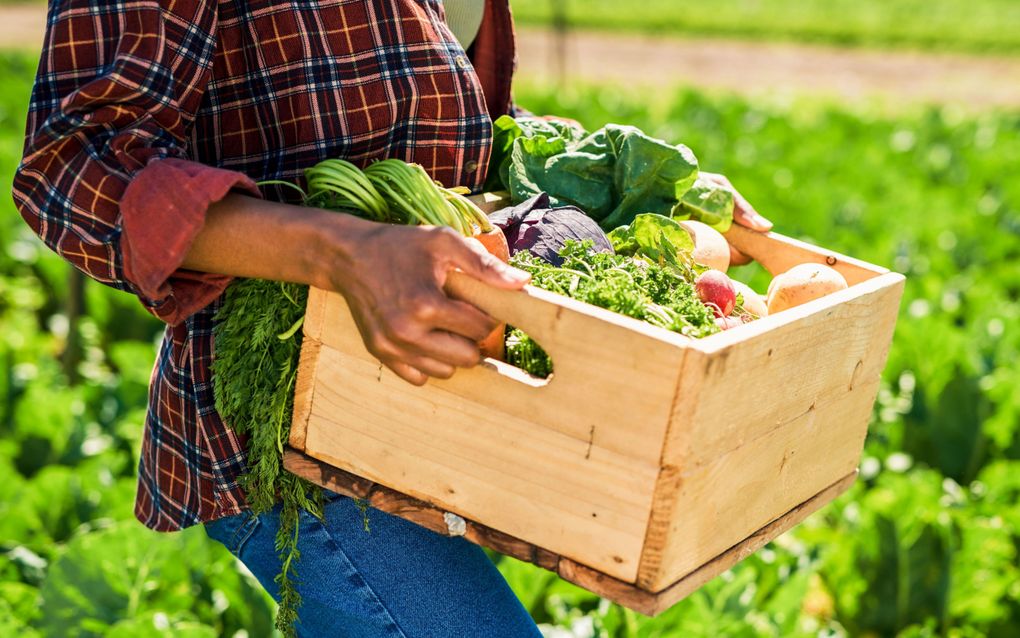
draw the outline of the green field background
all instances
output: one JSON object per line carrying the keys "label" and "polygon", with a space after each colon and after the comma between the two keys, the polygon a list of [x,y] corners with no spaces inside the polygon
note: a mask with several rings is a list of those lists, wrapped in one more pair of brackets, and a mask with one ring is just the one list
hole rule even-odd
{"label": "green field background", "polygon": [[642,0],[638,2],[621,2],[617,0],[510,0],[516,19],[523,26],[548,26],[554,23],[554,16],[565,16],[570,26],[608,31],[775,40],[790,40],[854,46],[882,45],[920,49],[1013,53],[1020,51],[1020,4],[1014,0],[717,0],[710,2],[696,2],[689,0]]}
{"label": "green field background", "polygon": [[[498,564],[548,636],[786,637],[790,636],[1013,637],[1020,634],[1020,249],[1020,111],[965,115],[952,109],[927,108],[893,116],[812,102],[766,103],[666,88],[651,96],[612,85],[562,88],[524,84],[517,89],[517,101],[534,112],[574,117],[591,128],[611,121],[638,125],[653,135],[691,146],[706,169],[723,172],[781,231],[898,270],[909,278],[897,332],[874,415],[858,485],[832,505],[654,621],[599,600],[537,568],[504,558]],[[58,364],[70,330],[62,301],[67,295],[68,267],[33,236],[5,195],[0,209],[0,636],[268,636],[273,605],[230,556],[198,530],[168,535],[151,532],[134,521],[131,512],[148,379],[161,326],[129,296],[90,282],[86,289],[87,317],[75,328],[85,347],[79,382],[71,385]],[[0,63],[0,181],[7,190],[18,160],[34,62],[28,55],[2,54]],[[971,7],[977,21],[989,5],[1008,13],[1019,3],[990,1],[978,3],[934,2],[933,7]],[[762,289],[768,280],[753,266],[735,272]],[[514,1],[518,14],[530,21],[543,3]],[[1018,37],[987,22],[986,41]],[[767,4],[734,1],[715,2],[718,16],[731,7]],[[688,4],[646,1],[644,7]],[[918,3],[890,2],[901,9]]]}

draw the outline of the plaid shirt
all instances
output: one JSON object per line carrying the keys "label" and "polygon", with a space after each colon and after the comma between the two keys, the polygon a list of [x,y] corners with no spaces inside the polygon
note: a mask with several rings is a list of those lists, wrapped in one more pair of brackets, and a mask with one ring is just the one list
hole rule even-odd
{"label": "plaid shirt", "polygon": [[[478,188],[483,181],[491,139],[491,116],[507,111],[514,50],[508,0],[491,0],[486,7],[486,21],[468,57],[447,28],[440,0],[99,0],[50,2],[47,34],[32,96],[24,156],[14,181],[14,198],[23,217],[49,246],[93,279],[137,295],[147,309],[168,324],[152,375],[135,512],[140,521],[157,530],[173,530],[241,511],[246,504],[236,479],[245,469],[245,444],[215,412],[211,378],[213,316],[230,278],[182,270],[180,266],[210,204],[236,189],[258,194],[254,180],[300,178],[301,170],[327,157],[343,157],[361,165],[393,156],[420,163],[441,183]],[[282,200],[287,193],[277,187],[262,195]]]}

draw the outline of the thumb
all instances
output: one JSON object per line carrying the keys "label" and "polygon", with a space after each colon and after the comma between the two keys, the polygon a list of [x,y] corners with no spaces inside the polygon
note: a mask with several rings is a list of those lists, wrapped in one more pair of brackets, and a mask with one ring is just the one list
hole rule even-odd
{"label": "thumb", "polygon": [[773,226],[772,222],[758,213],[754,208],[740,193],[733,191],[735,200],[734,215],[734,222],[759,232],[767,232],[771,230]]}
{"label": "thumb", "polygon": [[458,268],[470,276],[495,287],[509,289],[520,289],[530,281],[530,274],[519,269],[509,266],[487,251],[480,242],[472,238],[452,237],[457,246],[448,253],[451,265]]}

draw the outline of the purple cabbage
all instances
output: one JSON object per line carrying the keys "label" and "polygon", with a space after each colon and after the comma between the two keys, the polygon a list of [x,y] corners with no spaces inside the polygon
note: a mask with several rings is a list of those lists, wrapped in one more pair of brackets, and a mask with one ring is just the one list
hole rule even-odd
{"label": "purple cabbage", "polygon": [[501,229],[506,237],[511,256],[520,250],[528,250],[537,257],[555,266],[561,265],[562,260],[558,254],[568,240],[582,241],[586,239],[592,240],[596,252],[614,253],[611,242],[596,222],[575,206],[550,207],[549,195],[540,193],[515,206],[504,208],[489,215],[490,222]]}

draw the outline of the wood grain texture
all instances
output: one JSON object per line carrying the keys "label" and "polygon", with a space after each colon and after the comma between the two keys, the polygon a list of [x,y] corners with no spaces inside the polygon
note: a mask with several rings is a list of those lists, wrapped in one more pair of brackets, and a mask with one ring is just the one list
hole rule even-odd
{"label": "wood grain texture", "polygon": [[[431,529],[447,530],[447,512],[465,518],[468,539],[554,570],[570,580],[647,613],[711,577],[768,540],[770,534],[833,495],[830,488],[855,471],[891,339],[903,286],[902,275],[776,234],[759,234],[737,228],[727,238],[776,273],[803,261],[829,263],[848,278],[850,289],[698,341],[542,290],[497,291],[458,272],[450,275],[446,291],[529,333],[550,353],[555,371],[550,379],[538,379],[495,359],[419,388],[404,383],[367,352],[342,295],[311,290],[291,441],[315,462],[361,479],[346,481],[350,492]],[[498,195],[486,195],[480,206],[489,211],[507,203]],[[661,592],[650,600],[633,592]]]}
{"label": "wood grain texture", "polygon": [[[654,616],[664,611],[716,576],[794,526],[849,487],[857,476],[855,472],[840,479],[712,559],[703,566],[675,582],[660,592],[653,592],[610,576],[522,540],[468,519],[464,520],[464,537],[471,542],[554,572],[564,579],[607,599],[644,614]],[[424,501],[408,496],[331,466],[294,450],[286,450],[283,463],[286,469],[316,484],[341,494],[366,500],[376,509],[399,516],[440,534],[451,535],[445,512]]]}
{"label": "wood grain texture", "polygon": [[[445,516],[446,512],[429,503],[395,491],[358,476],[334,467],[292,449],[287,449],[284,455],[284,465],[287,470],[305,478],[313,483],[349,497],[365,500],[374,508],[400,517],[443,535],[450,535]],[[558,555],[499,531],[466,519],[464,537],[475,544],[487,547],[502,554],[528,562],[555,572],[560,559]]]}
{"label": "wood grain texture", "polygon": [[682,466],[686,471],[739,447],[817,406],[851,392],[855,384],[869,384],[878,379],[885,365],[898,311],[904,280],[900,274],[886,274],[807,304],[704,339],[692,345],[684,362],[681,396],[689,397],[675,406],[662,464]]}
{"label": "wood grain texture", "polygon": [[310,286],[307,299],[305,319],[302,328],[303,335],[320,341],[324,326],[327,321],[327,301],[329,296],[329,292]]}
{"label": "wood grain texture", "polygon": [[288,444],[298,450],[305,450],[308,424],[311,415],[317,367],[322,343],[307,334],[303,339],[295,384],[293,412]]}
{"label": "wood grain texture", "polygon": [[886,274],[888,270],[874,265],[773,232],[761,233],[733,224],[724,236],[731,245],[758,262],[773,275],[781,274],[800,263],[818,263],[827,265],[840,272],[851,286],[870,279],[879,274]]}
{"label": "wood grain texture", "polygon": [[329,293],[311,286],[308,293],[302,332],[303,337],[295,388],[292,422],[288,441],[290,446],[302,451],[305,447],[308,422],[311,412],[319,351],[321,344],[320,338],[326,318],[326,303]]}
{"label": "wood grain texture", "polygon": [[713,558],[664,589],[654,594],[647,607],[642,609],[631,607],[637,611],[652,616],[658,615],[740,561],[756,552],[770,542],[795,526],[833,500],[848,489],[856,480],[857,472],[855,471],[831,484],[812,497],[756,531],[745,539]]}
{"label": "wood grain texture", "polygon": [[695,569],[776,517],[777,512],[785,512],[811,497],[823,487],[854,471],[859,460],[878,383],[877,379],[832,402],[821,404],[760,438],[702,465],[682,469],[672,511],[672,520],[667,531],[657,574],[642,574],[639,583],[657,591]]}
{"label": "wood grain texture", "polygon": [[473,514],[478,520],[622,579],[635,580],[670,410],[687,338],[629,318],[533,288],[522,292],[495,290],[456,273],[450,277],[450,291],[528,332],[550,351],[556,372],[548,382],[532,378],[507,364],[493,361],[417,389],[399,380],[366,351],[341,295],[327,294],[314,396],[304,448],[310,455],[408,494],[436,500],[450,511]]}
{"label": "wood grain texture", "polygon": [[[543,346],[552,357],[555,373],[549,381],[537,380],[512,367],[492,360],[472,370],[461,370],[450,380],[431,380],[427,386],[458,395],[486,413],[499,412],[534,421],[582,441],[595,440],[595,445],[657,464],[674,392],[676,374],[690,339],[646,323],[529,286],[523,291],[497,290],[457,273],[451,275],[448,287],[452,293],[471,302],[496,317],[524,330]],[[320,336],[325,345],[373,364],[378,362],[364,347],[342,296],[328,293],[325,312],[331,319]]]}
{"label": "wood grain texture", "polygon": [[323,345],[320,351],[315,392],[305,449],[309,455],[445,509],[472,518],[560,554],[570,556],[623,579],[635,579],[658,466],[601,446],[598,439],[576,438],[536,422],[492,410],[430,384],[422,388],[411,386],[380,366]]}
{"label": "wood grain texture", "polygon": [[[715,554],[738,536],[764,523],[770,516],[850,470],[841,464],[857,462],[891,339],[903,283],[900,274],[878,275],[845,291],[694,343],[685,359],[664,452],[637,583],[657,589],[691,569],[689,561]],[[773,434],[809,416],[844,435],[854,444],[834,457],[826,457],[823,469],[786,462],[797,450],[787,446]],[[691,510],[683,495],[697,479],[710,481],[711,494],[702,502],[712,510]],[[732,461],[733,476],[698,475],[699,469],[730,457],[754,462]],[[833,432],[807,428],[800,434],[821,445]],[[724,516],[715,508],[724,507],[735,516],[702,530],[705,521]],[[702,544],[695,550],[683,540],[694,537]],[[741,500],[764,499],[756,508]],[[844,411],[823,408],[838,403]]]}

